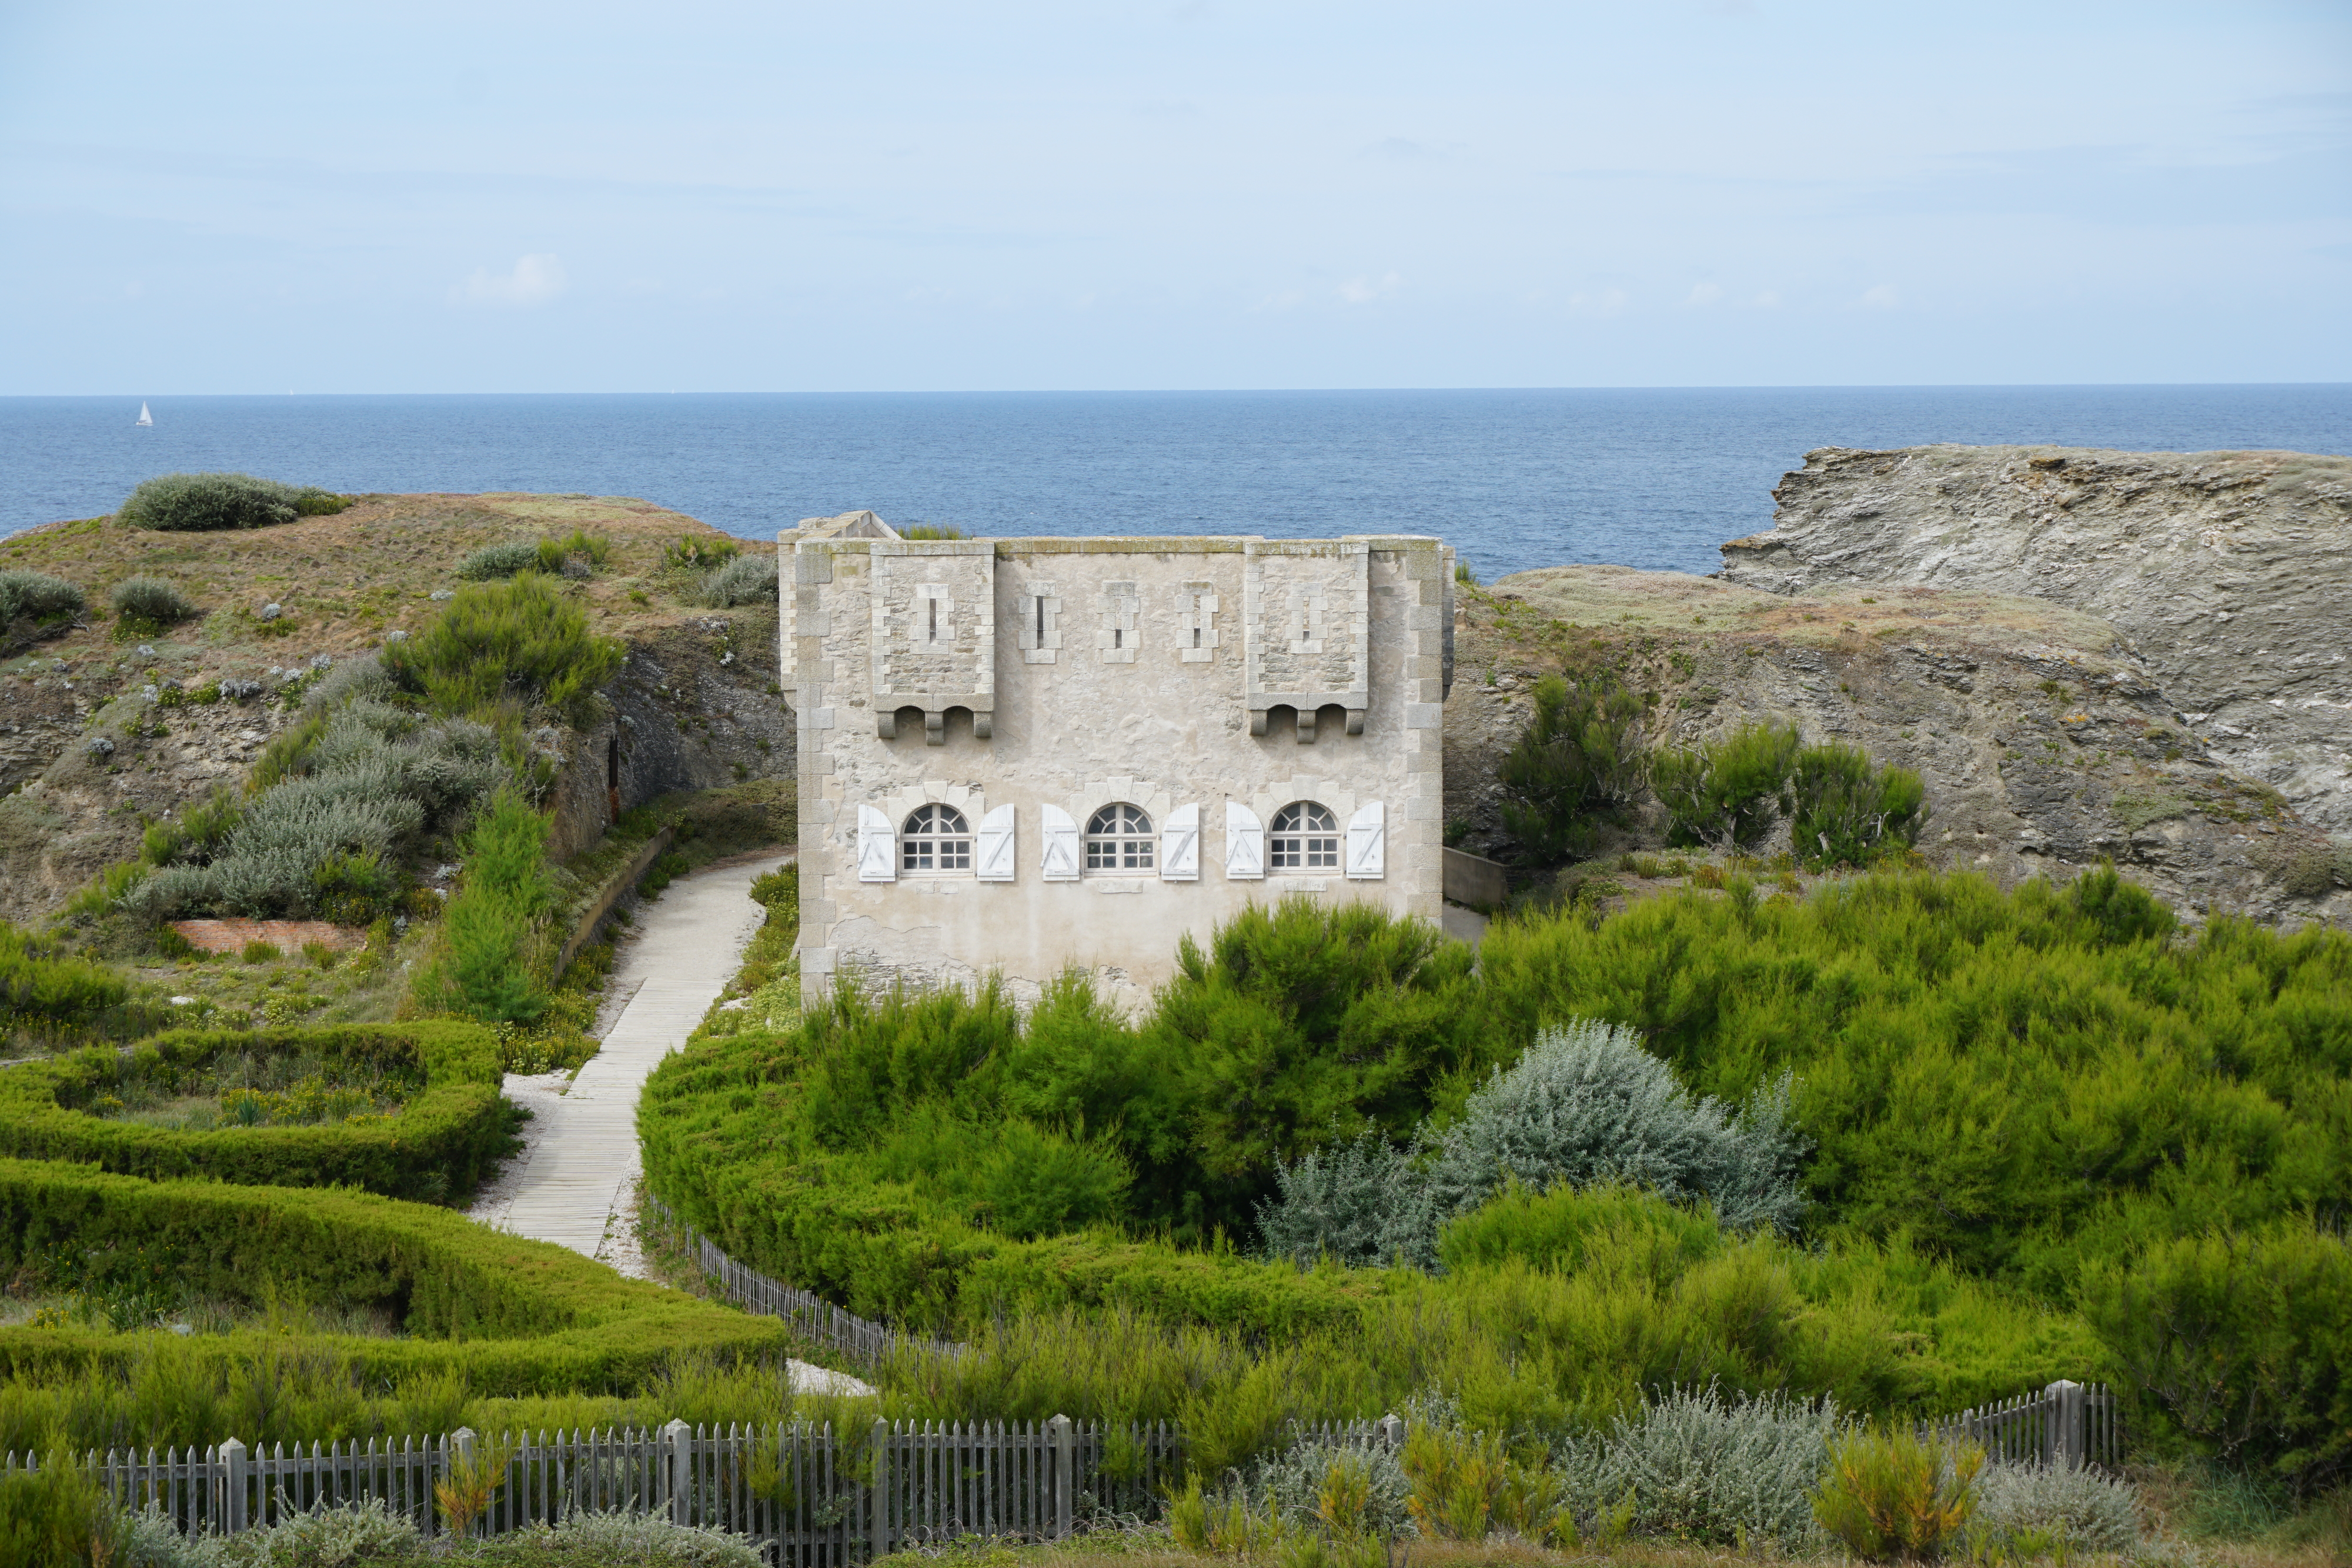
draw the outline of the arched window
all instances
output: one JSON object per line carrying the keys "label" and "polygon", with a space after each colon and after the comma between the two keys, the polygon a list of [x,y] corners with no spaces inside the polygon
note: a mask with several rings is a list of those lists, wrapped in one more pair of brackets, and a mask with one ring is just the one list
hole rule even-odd
{"label": "arched window", "polygon": [[1156,841],[1150,818],[1135,805],[1116,802],[1096,811],[1087,822],[1085,838],[1086,869],[1090,872],[1114,872],[1151,871],[1155,862]]}
{"label": "arched window", "polygon": [[1270,835],[1270,868],[1276,870],[1338,870],[1340,864],[1340,838],[1336,819],[1330,810],[1315,801],[1297,801],[1285,807],[1274,816]]}
{"label": "arched window", "polygon": [[908,873],[936,873],[971,871],[971,838],[966,818],[953,807],[934,803],[918,808],[906,821],[901,836],[901,871]]}

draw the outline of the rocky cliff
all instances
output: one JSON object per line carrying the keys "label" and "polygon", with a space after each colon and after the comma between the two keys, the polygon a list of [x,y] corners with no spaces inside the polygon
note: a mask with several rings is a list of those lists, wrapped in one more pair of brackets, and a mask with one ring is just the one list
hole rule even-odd
{"label": "rocky cliff", "polygon": [[[0,663],[0,918],[26,921],[53,910],[101,868],[135,852],[144,823],[184,810],[242,777],[270,737],[296,716],[300,682],[423,625],[455,589],[457,560],[479,545],[586,531],[611,546],[607,560],[572,586],[597,631],[623,639],[630,653],[603,723],[587,732],[543,729],[532,740],[562,765],[551,800],[559,854],[593,843],[613,814],[664,792],[793,772],[793,725],[777,687],[774,603],[714,610],[691,603],[700,570],[667,563],[665,549],[684,538],[723,548],[726,537],[683,515],[633,500],[578,497],[426,495],[369,497],[344,513],[241,534],[155,534],[98,517],[0,538],[0,569],[40,570],[77,583],[89,596],[90,613]],[[110,588],[132,574],[168,578],[204,611],[199,618],[152,637],[119,639],[104,611]]]}
{"label": "rocky cliff", "polygon": [[2035,596],[2100,618],[2114,627],[2184,728],[2206,743],[2219,762],[2277,789],[2304,818],[2336,834],[2352,834],[2352,459],[2275,452],[2153,454],[2037,447],[1933,446],[1885,452],[1816,450],[1777,488],[1774,528],[1724,546],[1724,578],[1736,584],[1786,595],[1869,582]]}
{"label": "rocky cliff", "polygon": [[[1544,674],[1610,666],[1654,699],[1649,739],[1687,745],[1757,719],[1796,720],[1810,739],[1839,739],[1922,773],[1935,814],[1920,847],[1934,864],[1982,870],[2004,883],[2111,859],[2190,916],[2232,912],[2268,921],[2352,923],[2352,855],[2326,831],[2344,826],[2347,529],[2352,462],[2282,456],[2188,458],[2012,449],[1935,448],[1892,454],[1816,453],[1780,486],[1780,526],[1728,546],[1720,579],[1573,566],[1514,575],[1457,601],[1457,677],[1445,710],[1447,819],[1465,848],[1508,855],[1494,769],[1531,714],[1531,686]],[[1654,810],[1606,848],[1656,844],[1664,824]],[[2243,646],[2242,668],[2221,653]]]}

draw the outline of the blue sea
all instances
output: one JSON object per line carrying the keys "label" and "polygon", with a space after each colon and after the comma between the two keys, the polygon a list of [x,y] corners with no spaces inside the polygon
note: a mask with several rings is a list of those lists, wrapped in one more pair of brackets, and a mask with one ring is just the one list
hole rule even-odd
{"label": "blue sea", "polygon": [[1891,447],[1933,442],[2055,444],[2146,450],[2284,449],[2352,452],[2352,384],[2198,386],[886,394],[388,395],[151,398],[154,427],[134,428],[140,398],[0,398],[0,531],[111,511],[139,480],[173,470],[235,469],[346,491],[548,491],[642,497],[743,537],[768,538],[803,517],[870,507],[893,523],[944,522],[980,535],[1434,533],[1456,544],[1483,577],[1568,561],[1708,572],[1722,542],[1770,526],[1772,486],[1816,446]]}

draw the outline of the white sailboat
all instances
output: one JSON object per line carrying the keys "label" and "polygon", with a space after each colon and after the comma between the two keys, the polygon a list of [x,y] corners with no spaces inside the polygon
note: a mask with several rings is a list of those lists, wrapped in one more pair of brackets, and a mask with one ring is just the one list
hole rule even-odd
{"label": "white sailboat", "polygon": [[141,427],[152,427],[154,423],[146,402],[142,402],[139,415],[134,424]]}

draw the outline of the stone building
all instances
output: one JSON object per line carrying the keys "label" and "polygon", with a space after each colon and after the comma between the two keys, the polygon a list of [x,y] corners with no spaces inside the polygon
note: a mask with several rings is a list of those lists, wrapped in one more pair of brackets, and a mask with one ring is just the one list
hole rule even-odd
{"label": "stone building", "polygon": [[967,983],[995,970],[1023,997],[1073,963],[1131,1007],[1171,975],[1181,936],[1202,937],[1248,904],[1297,893],[1439,919],[1442,879],[1441,707],[1450,675],[1454,553],[1430,537],[1366,536],[1306,543],[1249,537],[903,540],[870,511],[811,521],[781,538],[780,670],[797,720],[803,982],[813,992],[846,969],[873,979]]}

